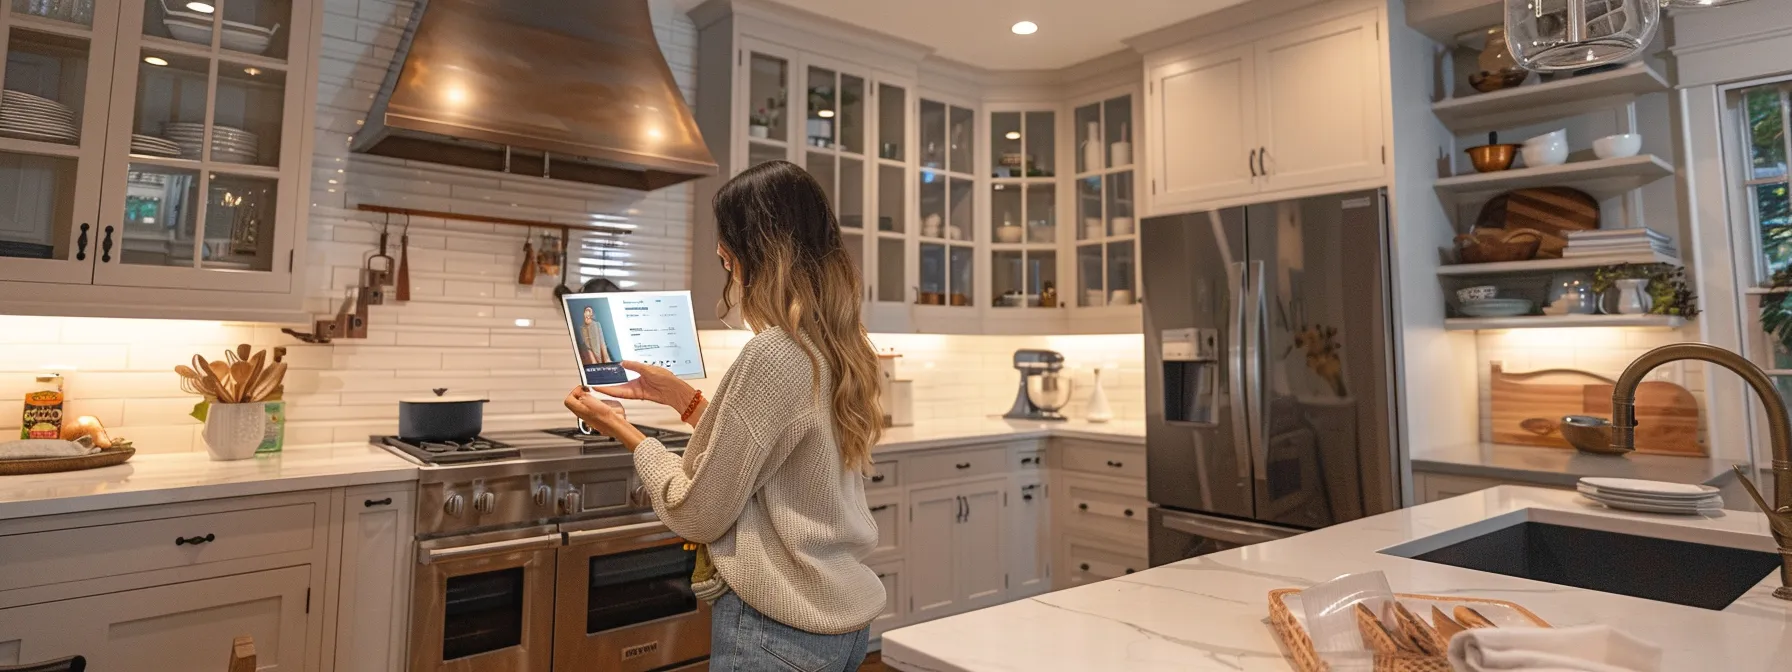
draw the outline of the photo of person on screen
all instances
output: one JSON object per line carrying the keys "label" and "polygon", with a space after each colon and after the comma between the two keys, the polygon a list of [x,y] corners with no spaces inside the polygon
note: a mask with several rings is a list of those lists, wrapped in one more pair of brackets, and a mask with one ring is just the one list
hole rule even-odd
{"label": "photo of person on screen", "polygon": [[583,362],[588,365],[609,363],[614,361],[607,344],[602,323],[597,319],[594,306],[588,305],[583,308],[582,319],[578,331],[581,341],[579,345]]}

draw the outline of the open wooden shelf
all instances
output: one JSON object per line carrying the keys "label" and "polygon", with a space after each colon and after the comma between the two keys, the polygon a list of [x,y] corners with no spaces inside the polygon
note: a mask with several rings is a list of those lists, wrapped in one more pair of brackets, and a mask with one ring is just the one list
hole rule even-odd
{"label": "open wooden shelf", "polygon": [[1673,174],[1674,170],[1669,164],[1652,155],[1640,155],[1632,157],[1571,162],[1560,165],[1461,175],[1438,179],[1433,186],[1437,192],[1465,200],[1489,197],[1509,190],[1542,187],[1571,187],[1586,192],[1599,200],[1618,196]]}
{"label": "open wooden shelf", "polygon": [[1581,257],[1473,264],[1457,264],[1438,267],[1438,276],[1464,276],[1502,274],[1542,273],[1561,270],[1586,269],[1621,264],[1652,264],[1661,263],[1679,266],[1683,263],[1676,257],[1659,253],[1637,253]]}
{"label": "open wooden shelf", "polygon": [[1453,132],[1460,134],[1515,128],[1611,108],[1624,103],[1638,96],[1668,90],[1668,85],[1664,77],[1642,61],[1618,69],[1585,76],[1565,78],[1548,83],[1510,88],[1489,93],[1471,93],[1434,103],[1433,110],[1438,119]]}
{"label": "open wooden shelf", "polygon": [[1647,314],[1643,315],[1588,315],[1530,316],[1475,318],[1471,317],[1449,318],[1445,319],[1445,329],[1449,331],[1467,331],[1542,328],[1606,327],[1633,327],[1671,329],[1684,326],[1685,319],[1675,316]]}

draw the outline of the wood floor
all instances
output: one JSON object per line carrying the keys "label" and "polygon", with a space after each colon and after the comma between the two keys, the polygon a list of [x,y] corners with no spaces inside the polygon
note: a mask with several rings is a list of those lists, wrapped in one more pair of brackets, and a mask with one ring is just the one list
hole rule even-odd
{"label": "wood floor", "polygon": [[859,672],[894,672],[894,668],[889,667],[881,662],[881,652],[871,652],[866,658],[859,669]]}

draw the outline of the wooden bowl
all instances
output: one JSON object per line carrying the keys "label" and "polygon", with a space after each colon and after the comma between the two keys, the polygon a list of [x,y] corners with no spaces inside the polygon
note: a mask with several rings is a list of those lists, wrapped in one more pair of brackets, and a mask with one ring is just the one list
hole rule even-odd
{"label": "wooden bowl", "polygon": [[1535,258],[1542,241],[1541,233],[1531,229],[1504,230],[1500,229],[1477,229],[1471,234],[1461,234],[1456,237],[1457,250],[1461,263],[1473,264],[1518,261],[1523,261]]}
{"label": "wooden bowl", "polygon": [[1584,452],[1607,455],[1621,455],[1632,451],[1623,449],[1614,449],[1611,445],[1612,427],[1606,419],[1593,416],[1572,415],[1563,417],[1558,429],[1566,440],[1577,449]]}
{"label": "wooden bowl", "polygon": [[917,303],[921,305],[944,305],[946,300],[942,292],[919,292],[917,299]]}
{"label": "wooden bowl", "polygon": [[1509,169],[1516,157],[1517,152],[1521,145],[1511,144],[1492,144],[1468,148],[1464,151],[1470,156],[1471,162],[1476,171],[1482,173],[1502,171]]}
{"label": "wooden bowl", "polygon": [[1469,75],[1469,84],[1478,91],[1486,93],[1517,86],[1525,80],[1529,73],[1525,70],[1514,68],[1509,68],[1496,72],[1481,71]]}

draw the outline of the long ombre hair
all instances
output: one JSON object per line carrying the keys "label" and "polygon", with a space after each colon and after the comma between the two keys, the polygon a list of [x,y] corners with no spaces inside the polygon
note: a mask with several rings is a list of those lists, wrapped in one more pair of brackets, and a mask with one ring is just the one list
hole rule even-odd
{"label": "long ombre hair", "polygon": [[[713,202],[721,247],[731,256],[735,271],[729,274],[717,312],[724,316],[737,306],[753,331],[776,326],[793,337],[806,336],[826,361],[835,381],[832,393],[833,427],[846,467],[867,473],[871,464],[871,450],[882,435],[877,356],[861,321],[861,281],[822,186],[802,168],[785,161],[773,161],[751,167],[729,181],[716,195]],[[816,391],[822,391],[819,363],[813,350],[804,348],[811,361]]]}

